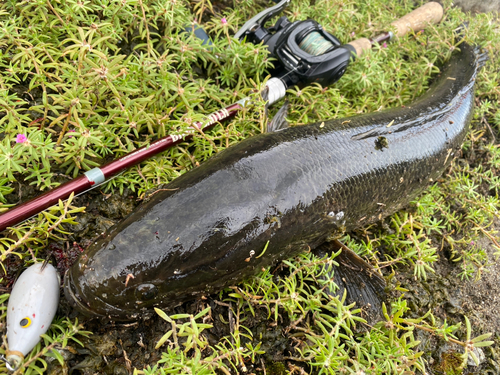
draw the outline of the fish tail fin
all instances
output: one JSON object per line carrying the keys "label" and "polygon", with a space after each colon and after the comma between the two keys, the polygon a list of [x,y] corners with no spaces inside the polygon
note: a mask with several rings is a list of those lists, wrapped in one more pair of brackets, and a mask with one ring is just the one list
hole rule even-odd
{"label": "fish tail fin", "polygon": [[[489,55],[486,51],[481,49],[480,46],[476,45],[474,47],[474,53],[476,57],[476,62],[477,70],[480,70],[486,63],[489,59]],[[465,34],[469,26],[469,21],[465,21],[457,27],[454,31],[455,37],[459,38],[460,39],[465,39]]]}
{"label": "fish tail fin", "polygon": [[476,58],[476,59],[478,70],[485,66],[486,62],[489,60],[489,56],[487,51],[481,49],[479,46],[475,46],[475,50],[474,51],[477,57]]}
{"label": "fish tail fin", "polygon": [[363,318],[367,320],[368,324],[372,325],[383,319],[382,304],[385,299],[385,292],[386,282],[376,271],[370,264],[365,261],[350,249],[339,241],[334,239],[334,241],[325,243],[316,249],[318,255],[323,256],[342,250],[338,256],[333,259],[340,265],[332,267],[331,273],[326,276],[332,278],[339,289],[335,291],[326,291],[329,295],[341,297],[346,291],[348,303],[356,302],[356,307],[361,308]]}

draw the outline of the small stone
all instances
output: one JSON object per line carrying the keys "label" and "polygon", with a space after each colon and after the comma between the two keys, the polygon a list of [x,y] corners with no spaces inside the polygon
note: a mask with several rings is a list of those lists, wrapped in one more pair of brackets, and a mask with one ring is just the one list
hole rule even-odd
{"label": "small stone", "polygon": [[474,367],[478,366],[484,362],[486,358],[482,349],[480,348],[474,347],[472,352],[474,353],[477,358],[479,362],[477,365],[476,363],[470,352],[469,352],[468,356],[467,363],[469,366],[474,366]]}

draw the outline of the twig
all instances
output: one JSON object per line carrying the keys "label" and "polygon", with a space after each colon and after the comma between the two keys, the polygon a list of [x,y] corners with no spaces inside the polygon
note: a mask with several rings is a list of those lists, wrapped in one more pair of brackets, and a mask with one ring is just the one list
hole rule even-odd
{"label": "twig", "polygon": [[21,245],[22,245],[27,238],[34,232],[35,228],[34,224],[26,234],[16,242],[9,247],[6,251],[2,252],[0,259],[3,262],[10,253],[11,253]]}
{"label": "twig", "polygon": [[63,25],[67,25],[66,24],[56,11],[51,4],[50,0],[47,0],[47,4],[48,4],[51,10],[54,14],[60,21]]}

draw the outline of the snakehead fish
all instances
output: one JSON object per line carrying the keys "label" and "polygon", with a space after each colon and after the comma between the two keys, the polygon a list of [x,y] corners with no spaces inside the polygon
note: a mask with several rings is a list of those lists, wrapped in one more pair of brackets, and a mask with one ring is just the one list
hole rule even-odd
{"label": "snakehead fish", "polygon": [[65,295],[74,306],[88,315],[107,316],[119,320],[133,319],[153,306],[172,307],[184,301],[214,292],[238,283],[273,263],[318,246],[334,233],[355,228],[378,220],[400,209],[442,174],[460,148],[469,126],[473,111],[475,78],[483,59],[474,48],[464,42],[459,47],[426,94],[408,106],[384,111],[289,128],[281,131],[254,136],[217,154],[200,166],[179,177],[111,229],[86,250],[65,276]]}

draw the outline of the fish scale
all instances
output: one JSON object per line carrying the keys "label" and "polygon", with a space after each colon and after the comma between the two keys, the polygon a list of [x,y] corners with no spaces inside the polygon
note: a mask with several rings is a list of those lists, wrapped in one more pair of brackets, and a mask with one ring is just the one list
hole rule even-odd
{"label": "fish scale", "polygon": [[65,293],[70,302],[85,314],[107,316],[120,320],[132,319],[154,306],[167,308],[237,283],[278,261],[318,246],[333,234],[371,223],[397,211],[440,176],[462,144],[472,116],[475,78],[481,62],[477,50],[463,42],[429,91],[409,106],[342,119],[336,119],[255,136],[227,149],[170,183],[89,247],[65,276]]}

